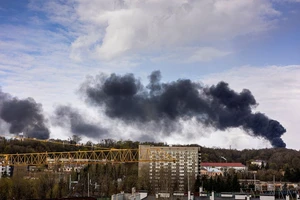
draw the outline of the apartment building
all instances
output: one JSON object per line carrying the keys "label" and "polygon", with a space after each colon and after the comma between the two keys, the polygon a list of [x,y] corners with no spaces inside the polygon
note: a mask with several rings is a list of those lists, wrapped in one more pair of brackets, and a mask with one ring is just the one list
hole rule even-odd
{"label": "apartment building", "polygon": [[[200,147],[176,146],[161,146],[139,145],[139,159],[145,159],[145,155],[149,161],[143,162],[139,162],[139,176],[143,176],[147,175],[153,192],[167,191],[168,192],[180,191],[182,192],[187,191],[189,187],[192,188],[197,177],[200,176],[200,166],[201,158]],[[170,157],[174,159],[174,162],[168,160]]]}

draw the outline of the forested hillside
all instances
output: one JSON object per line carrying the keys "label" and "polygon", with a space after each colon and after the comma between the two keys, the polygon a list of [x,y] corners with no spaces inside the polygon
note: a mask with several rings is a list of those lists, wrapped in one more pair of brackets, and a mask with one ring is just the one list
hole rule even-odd
{"label": "forested hillside", "polygon": [[[297,182],[300,181],[300,152],[296,150],[281,148],[259,149],[249,149],[241,150],[201,147],[202,158],[202,162],[240,162],[249,167],[249,171],[256,171],[256,178],[263,180],[273,180],[273,175],[277,180]],[[49,152],[76,151],[77,150],[89,150],[99,148],[118,148],[137,149],[139,144],[146,144],[160,146],[164,146],[168,145],[164,143],[144,142],[132,141],[128,140],[122,141],[117,141],[110,139],[106,139],[94,144],[90,140],[84,144],[79,144],[80,138],[74,137],[74,136],[68,140],[49,140],[49,142],[44,142],[33,140],[6,139],[3,137],[0,138],[0,153],[4,154],[7,153],[18,153]],[[265,163],[265,167],[261,168],[250,163],[254,160],[263,160]],[[243,177],[248,176],[251,178],[252,174],[248,172],[246,176],[244,173]],[[192,146],[197,146],[197,144],[193,144]]]}
{"label": "forested hillside", "polygon": [[[300,182],[300,151],[290,149],[282,148],[258,149],[247,149],[239,151],[239,150],[212,148],[206,148],[202,147],[202,162],[240,162],[247,166],[248,166],[249,172],[254,171],[256,172],[256,178],[262,180],[267,181],[271,181],[275,177],[279,181],[283,181]],[[252,163],[250,162],[256,160],[264,160],[265,166],[261,168],[255,165],[250,164]],[[245,177],[242,178],[249,178],[253,177],[253,173],[247,173],[249,174]]]}
{"label": "forested hillside", "polygon": [[283,169],[287,167],[293,168],[295,169],[300,168],[300,152],[295,150],[283,148],[258,149],[246,149],[241,151],[235,150],[224,149],[212,148],[206,148],[202,147],[202,162],[226,162],[221,158],[223,157],[229,162],[240,162],[245,165],[249,166],[252,160],[264,160],[268,164],[270,169],[274,169],[276,170]]}
{"label": "forested hillside", "polygon": [[[71,189],[69,187],[69,175],[55,171],[50,172],[39,170],[36,174],[18,167],[15,168],[13,177],[0,178],[0,196],[6,199],[47,198],[60,197],[78,194],[82,196],[87,194],[87,188],[84,183],[88,182],[88,174],[89,172],[91,184],[95,186],[90,188],[90,194],[97,196],[107,197],[114,193],[122,191],[130,192],[131,187],[137,187],[137,189],[146,190],[153,193],[147,178],[140,178],[138,175],[138,167],[137,163],[125,163],[121,164],[89,165],[79,172],[71,171],[72,180],[76,180],[80,175],[80,184],[78,184]],[[300,152],[295,150],[282,148],[258,149],[247,149],[243,150],[212,148],[201,147],[202,158],[202,162],[240,162],[248,166],[249,171],[243,172],[236,172],[231,170],[223,177],[217,177],[213,179],[203,176],[195,182],[194,191],[202,184],[209,192],[212,188],[216,191],[239,191],[240,187],[244,188],[246,187],[238,184],[238,179],[252,179],[255,173],[257,180],[266,181],[273,181],[274,177],[276,181],[291,182],[300,182]],[[90,150],[100,148],[116,148],[137,149],[140,144],[144,144],[160,146],[167,146],[166,143],[142,142],[126,140],[127,141],[117,141],[110,139],[101,140],[98,144],[89,141],[84,144],[80,143],[80,138],[74,136],[66,140],[55,140],[41,141],[33,139],[7,139],[0,136],[0,154],[15,153],[54,152],[85,150]],[[254,160],[263,160],[265,164],[262,168],[250,163]],[[191,144],[188,146],[199,146],[196,144]],[[181,145],[172,145],[175,146],[183,146]]]}
{"label": "forested hillside", "polygon": [[[201,149],[202,157],[202,162],[240,162],[249,167],[252,160],[261,160],[265,161],[270,169],[278,170],[287,168],[300,169],[300,152],[296,150],[283,148],[255,149],[250,149],[240,150],[202,147]],[[116,148],[137,149],[140,144],[146,144],[158,146],[166,146],[166,143],[142,142],[128,140],[122,141],[117,141],[110,139],[105,139],[98,143],[93,143],[89,141],[84,144],[80,143],[73,138],[66,140],[52,139],[47,142],[43,142],[33,139],[29,140],[25,139],[24,140],[16,139],[5,139],[4,137],[0,137],[0,153],[4,154],[11,153],[21,153],[48,152],[57,152],[68,151],[85,150],[99,148]],[[188,146],[197,146],[195,144]]]}

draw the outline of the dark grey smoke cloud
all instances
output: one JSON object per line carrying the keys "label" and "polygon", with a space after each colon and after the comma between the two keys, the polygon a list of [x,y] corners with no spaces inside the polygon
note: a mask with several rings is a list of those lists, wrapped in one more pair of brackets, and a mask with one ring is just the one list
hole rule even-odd
{"label": "dark grey smoke cloud", "polygon": [[22,132],[27,137],[32,137],[40,139],[48,139],[50,134],[50,133],[46,125],[46,121],[42,113],[42,105],[35,102],[35,100],[31,98],[23,99],[21,100],[6,93],[3,93],[0,87],[0,115],[1,119],[10,125],[9,132],[13,134],[18,134]]}
{"label": "dark grey smoke cloud", "polygon": [[87,122],[82,116],[77,109],[74,108],[70,106],[61,105],[56,107],[54,115],[52,118],[53,124],[56,125],[63,127],[70,127],[71,132],[75,134],[76,135],[83,135],[94,138],[98,138],[99,136],[103,136],[107,134],[108,133],[106,129],[100,127],[99,124],[92,124]]}
{"label": "dark grey smoke cloud", "polygon": [[[101,75],[95,77],[91,77],[82,84],[80,92],[85,96],[86,101],[96,106],[104,106],[106,114],[110,117],[121,119],[129,123],[136,122],[140,123],[153,121],[160,122],[167,120],[175,123],[180,119],[187,119],[195,117],[203,124],[214,127],[221,130],[237,127],[242,128],[250,135],[267,139],[275,147],[284,147],[286,146],[281,137],[286,131],[282,125],[278,122],[269,118],[265,115],[261,113],[252,113],[252,108],[258,104],[249,90],[245,89],[242,92],[238,93],[230,89],[227,83],[221,82],[210,87],[206,87],[187,79],[182,79],[168,83],[160,83],[161,75],[159,71],[154,71],[149,77],[149,83],[146,87],[142,85],[139,79],[135,78],[133,74],[127,74],[123,76],[119,76],[115,74],[109,76]],[[162,123],[168,126],[172,126],[172,123]]]}

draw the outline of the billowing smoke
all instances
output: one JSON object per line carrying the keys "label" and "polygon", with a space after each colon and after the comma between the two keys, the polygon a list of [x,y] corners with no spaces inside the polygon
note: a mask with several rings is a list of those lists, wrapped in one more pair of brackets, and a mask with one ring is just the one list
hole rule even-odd
{"label": "billowing smoke", "polygon": [[35,100],[31,98],[23,99],[21,100],[6,93],[3,93],[0,88],[0,116],[2,120],[9,124],[9,132],[13,134],[17,134],[22,133],[27,137],[32,137],[40,139],[48,139],[50,133],[46,125],[46,121],[42,113],[42,105],[35,102]]}
{"label": "billowing smoke", "polygon": [[133,74],[127,74],[123,76],[119,76],[113,73],[109,76],[101,75],[94,77],[90,77],[81,87],[81,91],[87,102],[97,106],[104,106],[106,114],[110,117],[120,119],[130,123],[135,122],[157,122],[171,127],[173,123],[160,123],[163,121],[171,121],[175,124],[180,119],[188,119],[194,117],[203,124],[209,126],[222,130],[237,127],[242,128],[250,135],[267,139],[275,147],[284,147],[286,146],[281,137],[286,131],[282,125],[278,122],[270,119],[262,113],[253,113],[252,110],[257,104],[255,99],[249,90],[245,89],[242,92],[238,93],[230,89],[227,83],[221,82],[216,85],[209,87],[204,86],[186,79],[182,79],[168,83],[160,83],[161,75],[159,71],[154,71],[149,77],[150,82],[147,86],[143,86],[139,79],[135,78]]}
{"label": "billowing smoke", "polygon": [[218,121],[218,128],[223,129],[230,127],[241,127],[249,133],[255,136],[259,136],[269,140],[273,147],[285,147],[286,145],[281,138],[281,137],[286,131],[284,127],[277,121],[270,119],[265,115],[261,113],[252,113],[251,106],[256,106],[256,101],[250,91],[245,89],[239,94],[229,89],[228,84],[223,82],[221,82],[215,86],[210,87],[207,94],[212,97],[212,107],[217,117]]}
{"label": "billowing smoke", "polygon": [[[82,135],[93,138],[98,138],[99,136],[103,136],[107,134],[107,130],[99,126],[99,124],[93,124],[86,121],[82,116],[77,109],[73,108],[74,107],[63,105],[59,105],[61,106],[57,106],[53,117],[52,118],[53,124],[59,126],[68,128],[68,126],[73,134],[78,135]],[[86,114],[85,117],[86,119]]]}

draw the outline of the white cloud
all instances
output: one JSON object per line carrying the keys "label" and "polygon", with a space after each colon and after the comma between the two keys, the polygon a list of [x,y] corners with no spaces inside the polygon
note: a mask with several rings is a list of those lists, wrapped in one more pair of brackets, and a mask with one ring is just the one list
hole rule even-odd
{"label": "white cloud", "polygon": [[[200,49],[210,47],[213,49],[219,49],[219,46],[237,37],[252,34],[256,34],[270,29],[274,24],[274,20],[280,15],[279,11],[275,10],[270,2],[266,0],[259,1],[251,0],[247,1],[233,0],[226,1],[222,0],[209,0],[193,1],[179,0],[161,1],[151,0],[147,1],[117,0],[110,1],[104,0],[91,0],[87,1],[77,1],[74,3],[69,3],[49,2],[44,5],[40,5],[34,1],[30,4],[32,9],[45,11],[53,22],[61,24],[69,29],[75,38],[72,43],[71,48],[71,58],[78,60],[93,58],[104,60],[111,60],[121,56],[150,55],[155,51],[159,51],[163,54],[168,54],[167,52],[176,48],[191,48]],[[191,53],[191,59],[197,61],[210,60],[214,58],[210,53],[203,53],[196,51]],[[224,49],[224,52],[213,52],[219,54],[230,51]],[[195,56],[200,53],[201,55]]]}
{"label": "white cloud", "polygon": [[211,47],[197,47],[199,48],[193,47],[178,47],[168,51],[160,55],[154,56],[150,60],[156,63],[158,63],[162,61],[166,61],[186,64],[200,62],[208,62],[212,60],[224,57],[231,54],[233,52],[218,49]]}
{"label": "white cloud", "polygon": [[230,54],[231,52],[222,51],[214,48],[208,47],[204,47],[206,48],[200,48],[196,51],[195,51],[193,55],[192,55],[186,60],[189,62],[206,61],[210,61],[216,58],[222,57]]}
{"label": "white cloud", "polygon": [[[12,25],[4,24],[0,24],[0,56],[0,77],[1,75],[0,85],[3,91],[11,94],[20,98],[33,97],[37,102],[41,102],[47,112],[53,111],[53,103],[57,103],[78,102],[78,97],[75,93],[81,83],[88,74],[95,74],[101,71],[108,73],[115,71],[122,71],[135,67],[135,63],[124,58],[121,60],[115,60],[108,62],[99,62],[92,60],[86,60],[82,62],[76,60],[70,59],[70,35],[64,31],[60,30],[49,30],[39,26]],[[83,47],[82,53],[87,51]]]}
{"label": "white cloud", "polygon": [[272,0],[273,2],[282,3],[299,3],[300,1],[300,0]]}

